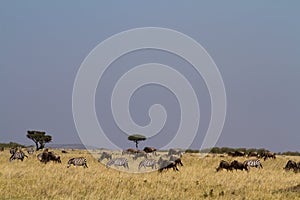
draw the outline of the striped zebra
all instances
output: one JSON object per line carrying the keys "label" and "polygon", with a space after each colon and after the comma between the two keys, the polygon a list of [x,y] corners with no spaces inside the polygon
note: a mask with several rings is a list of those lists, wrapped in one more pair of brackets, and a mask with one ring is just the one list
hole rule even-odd
{"label": "striped zebra", "polygon": [[115,158],[107,162],[106,166],[108,169],[111,165],[118,166],[123,166],[125,168],[129,169],[128,162],[129,161],[125,158]]}
{"label": "striped zebra", "polygon": [[16,152],[12,155],[11,156],[9,160],[10,160],[10,162],[14,160],[19,160],[23,161],[26,156],[28,159],[28,156],[23,153],[25,152],[21,151],[18,151]]}
{"label": "striped zebra", "polygon": [[106,153],[108,152],[103,152],[98,160],[98,162],[100,162],[105,159],[110,160],[112,159],[112,154]]}
{"label": "striped zebra", "polygon": [[143,166],[146,170],[146,167],[152,167],[152,169],[156,169],[156,167],[157,161],[153,159],[145,159],[141,161],[138,167],[138,170],[140,170]]}
{"label": "striped zebra", "polygon": [[84,168],[88,168],[87,164],[87,160],[83,157],[76,157],[78,158],[73,158],[68,161],[68,163],[67,167],[68,169],[71,165],[78,166],[83,166]]}
{"label": "striped zebra", "polygon": [[255,167],[259,169],[264,167],[262,165],[260,161],[261,160],[245,160],[243,164],[248,167]]}
{"label": "striped zebra", "polygon": [[32,147],[28,147],[27,150],[28,155],[29,154],[33,154],[34,152],[34,148]]}

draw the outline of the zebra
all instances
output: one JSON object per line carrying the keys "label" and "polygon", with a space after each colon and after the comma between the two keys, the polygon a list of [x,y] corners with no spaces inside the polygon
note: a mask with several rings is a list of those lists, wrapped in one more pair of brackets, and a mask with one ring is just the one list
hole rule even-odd
{"label": "zebra", "polygon": [[78,166],[83,166],[84,168],[88,168],[87,163],[87,162],[86,158],[82,157],[76,157],[78,158],[73,158],[68,161],[68,163],[67,167],[68,169],[71,165]]}
{"label": "zebra", "polygon": [[146,170],[146,167],[152,167],[152,169],[156,169],[156,167],[157,161],[153,159],[145,159],[141,161],[138,167],[138,170],[140,170],[143,166]]}
{"label": "zebra", "polygon": [[106,166],[108,169],[111,165],[118,166],[123,166],[125,168],[129,169],[128,162],[129,161],[125,158],[115,158],[107,162]]}
{"label": "zebra", "polygon": [[288,171],[292,169],[293,169],[295,173],[300,171],[300,162],[296,163],[295,161],[291,160],[289,160],[284,168],[284,170]]}
{"label": "zebra", "polygon": [[12,155],[16,153],[17,149],[15,148],[11,148],[10,151],[11,156]]}
{"label": "zebra", "polygon": [[179,157],[172,155],[171,156],[169,159],[171,161],[173,161],[177,164],[175,165],[180,164],[182,167],[183,165],[183,164],[180,157]]}
{"label": "zebra", "polygon": [[261,160],[245,160],[243,164],[247,167],[255,167],[259,169],[264,167],[262,165],[260,161]]}
{"label": "zebra", "polygon": [[112,159],[112,155],[106,152],[103,152],[98,160],[98,162],[100,162],[104,159],[111,160]]}
{"label": "zebra", "polygon": [[10,162],[16,159],[18,160],[18,159],[22,161],[23,161],[26,156],[28,159],[28,156],[23,153],[25,152],[21,151],[18,151],[16,152],[12,155],[11,156],[9,160],[10,160]]}
{"label": "zebra", "polygon": [[133,159],[133,160],[137,160],[140,156],[141,157],[147,158],[147,153],[145,151],[141,151],[139,150],[138,152],[134,154]]}
{"label": "zebra", "polygon": [[32,147],[28,147],[27,150],[28,155],[29,154],[33,154],[34,152],[34,148]]}

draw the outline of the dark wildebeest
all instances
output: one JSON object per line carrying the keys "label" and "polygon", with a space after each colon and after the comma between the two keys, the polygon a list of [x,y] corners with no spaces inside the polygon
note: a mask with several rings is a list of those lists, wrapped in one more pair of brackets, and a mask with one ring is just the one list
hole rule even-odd
{"label": "dark wildebeest", "polygon": [[219,165],[217,169],[216,167],[216,170],[217,172],[223,169],[226,169],[228,172],[228,170],[232,171],[232,167],[230,163],[226,161],[222,160],[221,160]]}
{"label": "dark wildebeest", "polygon": [[244,168],[247,172],[248,170],[247,166],[243,163],[236,161],[238,160],[233,160],[235,161],[232,161],[230,165],[231,165],[234,170],[235,168],[237,172],[238,168],[239,170],[243,171]]}
{"label": "dark wildebeest", "polygon": [[168,156],[175,155],[177,155],[181,157],[182,156],[182,152],[180,150],[170,149],[169,148],[168,155]]}
{"label": "dark wildebeest", "polygon": [[171,168],[175,171],[179,171],[177,167],[177,165],[174,161],[164,160],[160,157],[160,159],[158,161],[159,166],[159,170],[157,171],[162,172],[164,170],[170,169]]}
{"label": "dark wildebeest", "polygon": [[105,159],[110,160],[112,159],[112,154],[110,154],[107,152],[102,152],[102,153],[99,159],[98,158],[98,162],[100,162]]}
{"label": "dark wildebeest", "polygon": [[67,154],[65,153],[69,153],[67,151],[63,150],[62,149],[62,153]]}
{"label": "dark wildebeest", "polygon": [[15,153],[17,150],[17,148],[12,148],[10,149],[10,153],[11,155],[15,154]]}
{"label": "dark wildebeest", "polygon": [[298,172],[300,168],[300,162],[296,163],[295,161],[289,160],[286,165],[283,169],[287,171],[291,170],[292,169],[295,171],[293,172]]}
{"label": "dark wildebeest", "polygon": [[264,161],[269,158],[277,159],[276,158],[276,154],[272,152],[266,151],[267,152],[262,152],[260,156],[260,157],[264,159]]}
{"label": "dark wildebeest", "polygon": [[169,160],[169,161],[173,161],[177,164],[175,165],[181,164],[179,165],[183,166],[183,164],[180,157],[179,157],[172,155]]}
{"label": "dark wildebeest", "polygon": [[248,153],[248,157],[258,157],[258,152],[257,152],[252,151]]}
{"label": "dark wildebeest", "polygon": [[156,156],[157,155],[156,151],[157,153],[157,149],[153,147],[145,147],[143,150],[147,153],[151,154],[149,153],[151,153]]}
{"label": "dark wildebeest", "polygon": [[0,147],[0,152],[4,151],[4,147]]}
{"label": "dark wildebeest", "polygon": [[57,155],[53,152],[49,152],[48,149],[45,149],[43,152],[37,155],[38,160],[41,160],[39,161],[45,164],[50,161],[57,162],[57,163],[61,163],[61,160],[59,155]]}
{"label": "dark wildebeest", "polygon": [[130,154],[138,153],[138,151],[139,150],[130,148],[122,151],[122,155],[126,155],[127,154],[132,155]]}

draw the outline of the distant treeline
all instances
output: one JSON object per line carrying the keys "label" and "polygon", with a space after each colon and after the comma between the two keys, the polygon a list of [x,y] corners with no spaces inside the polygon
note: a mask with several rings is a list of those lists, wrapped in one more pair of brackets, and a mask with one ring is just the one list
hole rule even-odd
{"label": "distant treeline", "polygon": [[23,148],[27,146],[24,146],[24,145],[13,142],[8,142],[10,143],[0,143],[0,148],[9,148],[22,147]]}
{"label": "distant treeline", "polygon": [[[262,148],[257,149],[255,148],[248,148],[250,149],[244,148],[239,148],[221,147],[215,147],[211,149],[198,150],[188,149],[184,151],[187,153],[211,153],[222,154],[231,152],[240,151],[244,152],[247,154],[250,152],[256,152],[259,154],[261,154],[263,152],[269,151],[269,150]],[[276,152],[277,155],[283,155],[296,156],[300,156],[300,152],[293,152],[290,151],[286,152]]]}

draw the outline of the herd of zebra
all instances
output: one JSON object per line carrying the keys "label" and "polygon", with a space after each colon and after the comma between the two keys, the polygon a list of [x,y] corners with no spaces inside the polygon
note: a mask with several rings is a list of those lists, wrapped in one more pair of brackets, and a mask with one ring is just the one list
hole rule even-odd
{"label": "herd of zebra", "polygon": [[[100,158],[99,156],[98,162],[102,162],[104,159],[107,159],[106,167],[109,168],[112,166],[118,167],[122,167],[129,170],[129,159],[122,156],[126,155],[131,155],[133,160],[137,160],[139,158],[143,158],[140,162],[138,166],[138,170],[150,168],[153,170],[157,170],[161,172],[167,169],[172,169],[179,172],[178,165],[183,166],[181,158],[183,154],[180,150],[170,149],[167,154],[162,156],[158,155],[156,148],[150,147],[145,147],[144,150],[131,149],[127,149],[121,152],[121,156],[114,158],[112,153],[102,152]],[[258,159],[252,159],[241,162],[236,160],[229,162],[221,160],[216,170],[218,172],[223,169],[230,171],[235,170],[242,170],[249,171],[251,167],[255,167],[259,169],[263,168],[261,161]],[[47,163],[51,161],[58,163],[61,163],[61,159],[59,155],[56,154],[52,151],[45,149],[42,153],[37,154],[37,159],[42,163]],[[22,148],[11,148],[10,151],[11,157],[10,155],[9,161],[18,160],[24,161],[23,160],[28,157],[22,150]],[[83,157],[70,158],[67,164],[68,169],[71,165],[78,166],[83,166],[84,168],[88,168],[87,163],[87,159]],[[300,171],[300,162],[296,162],[292,160],[289,160],[286,165],[283,169],[287,171],[292,170],[296,173]],[[251,157],[263,158],[265,160],[269,158],[277,159],[276,158],[275,154],[271,152],[264,152],[259,155],[255,152],[250,153],[246,156]],[[232,153],[227,154],[234,157],[239,156],[245,156],[245,154],[237,151]],[[28,154],[33,154],[34,152],[33,146],[26,149]],[[62,153],[67,153],[66,151],[62,150]],[[2,151],[5,149],[1,149]]]}
{"label": "herd of zebra", "polygon": [[[183,164],[181,160],[181,155],[182,157],[183,153],[179,151],[174,149],[170,149],[165,157],[169,159],[165,159],[161,155],[158,160],[154,158],[148,158],[151,157],[156,157],[158,156],[157,151],[157,149],[152,147],[145,147],[144,150],[130,149],[129,149],[122,151],[122,155],[132,155],[133,160],[137,160],[140,157],[145,158],[139,163],[138,168],[139,172],[142,168],[147,169],[145,168],[150,168],[153,170],[158,169],[159,172],[166,170],[171,168],[176,171],[179,171],[178,166],[177,168],[178,165],[183,166]],[[98,161],[101,162],[105,159],[107,159],[106,167],[108,168],[112,166],[120,167],[124,167],[125,169],[129,169],[129,160],[126,158],[122,157],[112,158],[112,154],[103,151]]]}

